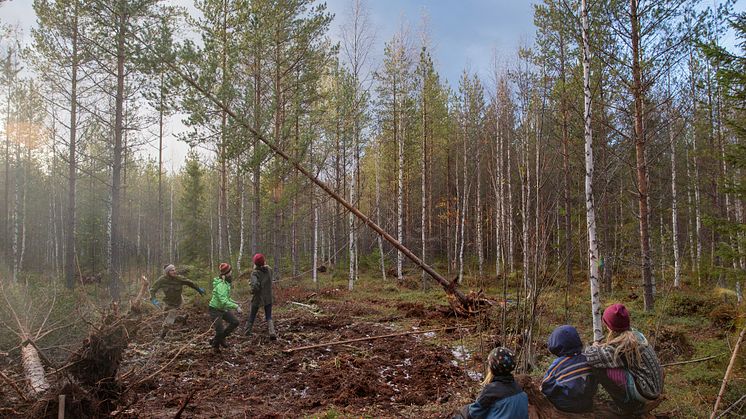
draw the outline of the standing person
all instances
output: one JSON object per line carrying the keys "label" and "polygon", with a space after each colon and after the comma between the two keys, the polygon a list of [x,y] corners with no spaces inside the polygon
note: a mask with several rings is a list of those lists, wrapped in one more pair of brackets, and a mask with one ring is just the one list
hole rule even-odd
{"label": "standing person", "polygon": [[580,337],[576,329],[568,324],[555,328],[548,339],[548,350],[557,357],[548,368],[541,384],[541,390],[557,409],[568,412],[586,412],[591,410],[593,406],[593,399],[597,390],[597,380],[583,353],[583,345]]}
{"label": "standing person", "polygon": [[516,366],[513,352],[503,347],[497,347],[491,351],[488,357],[488,364],[482,390],[474,403],[466,406],[455,414],[454,419],[528,419],[528,397],[520,385],[515,381],[512,373]]}
{"label": "standing person", "polygon": [[630,327],[630,316],[625,306],[621,304],[613,304],[604,311],[602,319],[609,331],[605,343],[596,343],[584,351],[588,364],[594,368],[600,383],[609,394],[617,408],[624,414],[634,414],[644,412],[647,404],[656,401],[663,391],[663,370],[652,345],[650,345],[644,335]]}
{"label": "standing person", "polygon": [[161,307],[160,303],[156,297],[157,291],[162,290],[164,295],[165,308],[164,309],[167,313],[166,318],[163,323],[160,338],[165,338],[170,328],[172,328],[175,322],[178,321],[185,324],[188,316],[179,314],[179,309],[183,301],[182,296],[182,287],[187,286],[195,290],[201,295],[205,295],[205,290],[190,280],[176,273],[176,269],[173,264],[169,264],[164,267],[164,274],[155,281],[150,288],[151,303],[157,307]]}
{"label": "standing person", "polygon": [[272,269],[265,264],[265,258],[263,254],[257,253],[253,258],[254,268],[250,278],[252,297],[250,314],[245,334],[249,337],[252,333],[253,324],[258,313],[259,308],[263,306],[268,328],[269,336],[271,340],[276,340],[276,334],[272,317],[272,305],[273,301],[272,284]]}
{"label": "standing person", "polygon": [[[236,302],[231,299],[232,281],[232,268],[230,264],[222,262],[219,266],[219,276],[213,279],[213,286],[212,297],[209,304],[209,313],[214,325],[215,332],[215,336],[210,340],[210,344],[215,351],[219,351],[220,347],[228,347],[225,338],[233,332],[239,326],[239,321],[231,311],[235,309],[238,314],[242,313],[241,307]],[[223,321],[227,322],[228,326],[224,328]]]}

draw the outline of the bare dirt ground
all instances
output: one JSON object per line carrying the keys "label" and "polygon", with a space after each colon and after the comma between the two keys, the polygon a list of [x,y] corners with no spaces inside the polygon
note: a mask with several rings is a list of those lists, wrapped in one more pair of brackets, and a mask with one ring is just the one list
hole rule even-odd
{"label": "bare dirt ground", "polygon": [[[286,353],[284,349],[325,342],[357,338],[410,330],[399,322],[405,319],[416,328],[455,325],[457,320],[443,317],[435,308],[409,303],[392,303],[393,308],[384,301],[338,301],[335,290],[325,290],[318,293],[289,287],[278,292],[275,316],[279,337],[277,341],[269,341],[261,311],[252,338],[243,336],[243,325],[228,340],[231,347],[215,354],[208,345],[210,321],[205,311],[194,308],[185,310],[189,315],[188,325],[176,330],[164,341],[157,340],[158,324],[142,330],[127,351],[119,373],[124,387],[133,386],[129,400],[122,400],[121,416],[146,418],[174,417],[187,395],[194,394],[184,411],[184,417],[296,417],[322,415],[385,417],[404,416],[445,417],[469,392],[478,376],[464,357],[459,361],[448,344],[442,342],[459,340],[459,331],[446,331],[396,337]],[[289,301],[312,305],[316,310],[289,303]]]}

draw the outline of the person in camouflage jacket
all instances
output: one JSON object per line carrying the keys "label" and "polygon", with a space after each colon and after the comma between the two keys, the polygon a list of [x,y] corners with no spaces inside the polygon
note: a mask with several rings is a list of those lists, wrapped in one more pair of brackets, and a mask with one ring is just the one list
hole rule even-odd
{"label": "person in camouflage jacket", "polygon": [[165,338],[169,331],[177,321],[182,323],[186,323],[187,316],[178,313],[183,301],[182,296],[182,290],[185,285],[197,291],[201,295],[205,295],[205,290],[190,280],[176,273],[176,267],[172,264],[164,266],[164,274],[161,276],[151,285],[150,290],[151,303],[160,309],[161,305],[156,296],[158,291],[163,291],[164,296],[163,301],[165,304],[166,317],[162,326],[160,337]]}

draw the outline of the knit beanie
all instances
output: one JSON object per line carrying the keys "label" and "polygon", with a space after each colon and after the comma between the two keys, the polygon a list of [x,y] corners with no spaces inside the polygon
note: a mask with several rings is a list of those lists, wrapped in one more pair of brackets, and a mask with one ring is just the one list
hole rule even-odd
{"label": "knit beanie", "polygon": [[602,319],[605,325],[611,330],[615,332],[623,332],[630,329],[630,317],[626,307],[622,304],[617,303],[611,305],[605,309]]}
{"label": "knit beanie", "polygon": [[231,272],[232,268],[230,264],[228,263],[221,263],[219,266],[219,270],[221,275],[226,275]]}
{"label": "knit beanie", "polygon": [[176,269],[174,265],[173,264],[169,264],[165,266],[164,267],[164,274],[168,274],[171,271],[175,271]]}
{"label": "knit beanie", "polygon": [[264,266],[265,264],[265,258],[263,254],[259,253],[258,253],[254,255],[253,259],[253,263],[258,267]]}
{"label": "knit beanie", "polygon": [[497,347],[491,351],[488,357],[488,362],[490,370],[495,376],[503,376],[510,375],[515,368],[516,365],[514,359],[515,355],[509,349],[502,347]]}

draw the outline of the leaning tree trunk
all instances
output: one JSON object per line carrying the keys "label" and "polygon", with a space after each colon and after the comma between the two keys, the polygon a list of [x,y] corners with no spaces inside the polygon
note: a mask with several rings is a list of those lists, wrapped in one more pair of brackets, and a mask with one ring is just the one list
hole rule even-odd
{"label": "leaning tree trunk", "polygon": [[398,251],[426,272],[443,287],[450,300],[453,309],[463,314],[475,313],[485,300],[468,297],[458,290],[453,282],[449,281],[430,266],[421,261],[418,257],[401,243],[389,234],[351,203],[338,194],[329,186],[291,157],[274,143],[268,140],[238,115],[193,79],[185,74],[171,62],[166,63],[177,75],[224,111],[239,124],[241,125],[259,141],[263,143],[277,155],[289,163],[298,171],[349,211],[353,212],[363,224],[368,226],[380,235]]}
{"label": "leaning tree trunk", "polygon": [[600,341],[603,337],[601,322],[601,315],[598,277],[599,273],[598,260],[598,249],[596,237],[596,231],[595,210],[593,192],[593,177],[594,167],[592,141],[591,92],[590,77],[590,50],[588,36],[588,9],[586,0],[582,0],[582,28],[583,50],[583,77],[584,99],[584,120],[585,154],[586,174],[585,178],[586,210],[587,226],[589,245],[589,252],[588,256],[589,264],[592,317],[594,341]]}

